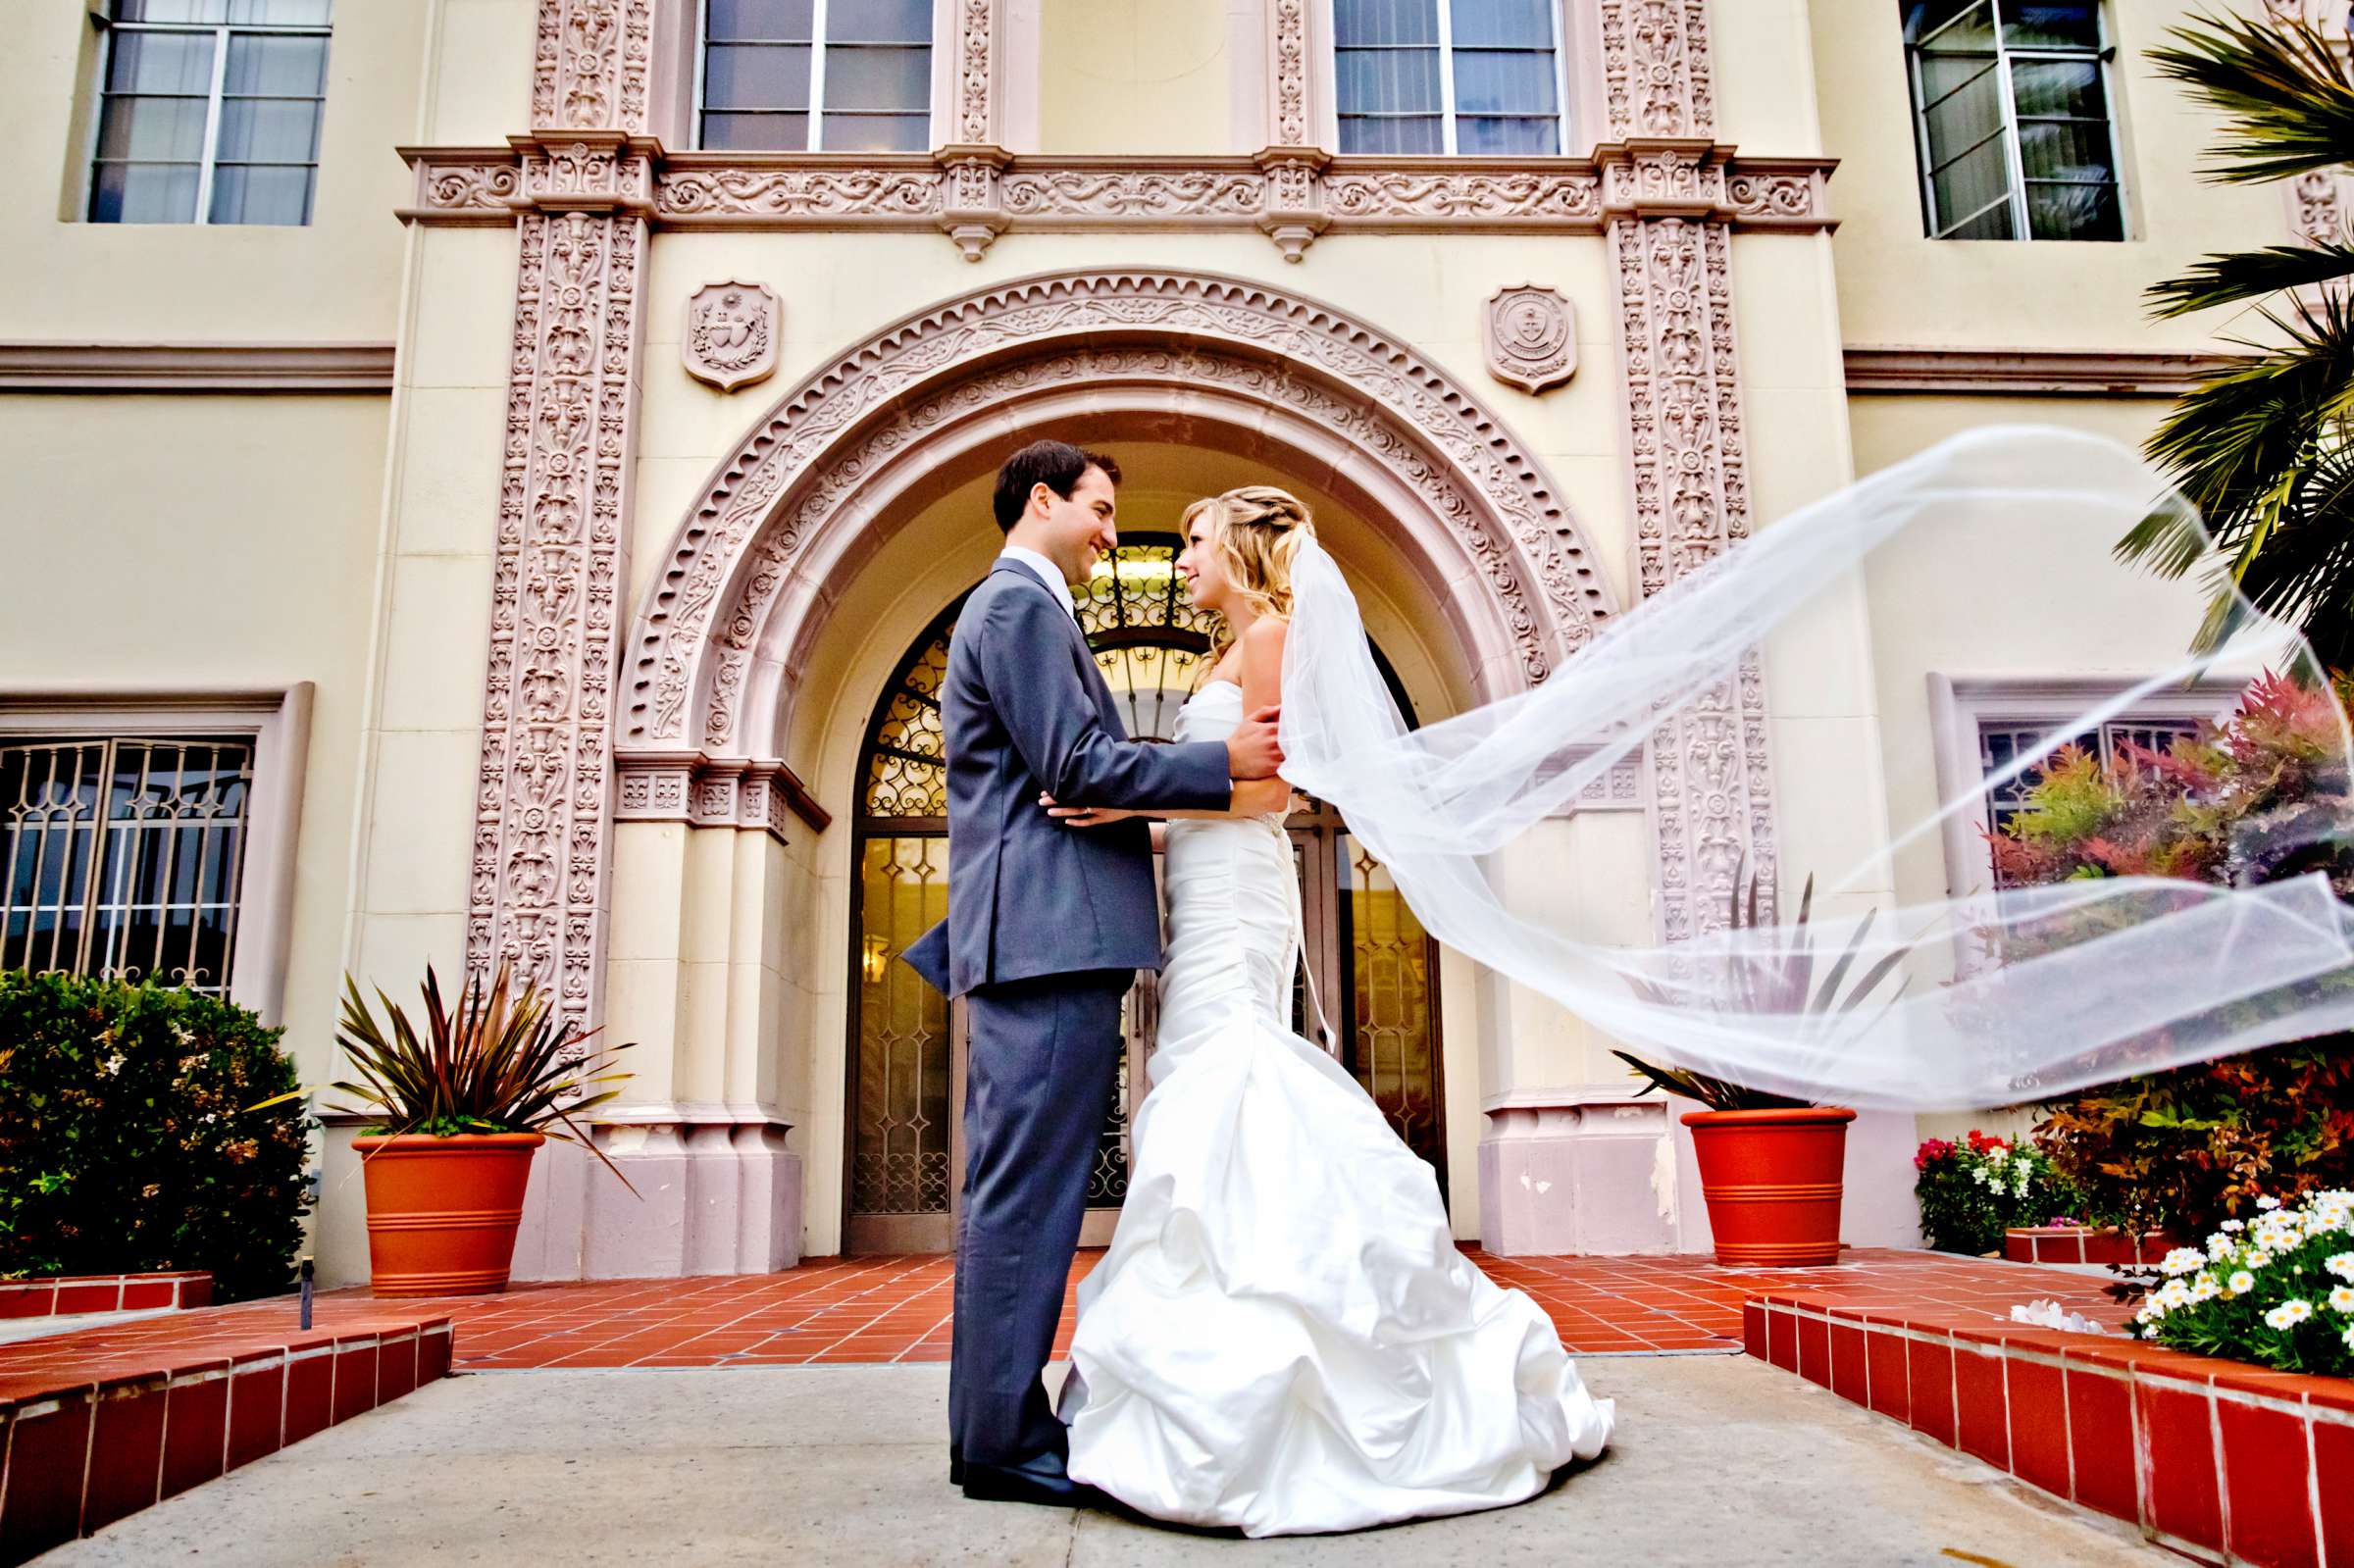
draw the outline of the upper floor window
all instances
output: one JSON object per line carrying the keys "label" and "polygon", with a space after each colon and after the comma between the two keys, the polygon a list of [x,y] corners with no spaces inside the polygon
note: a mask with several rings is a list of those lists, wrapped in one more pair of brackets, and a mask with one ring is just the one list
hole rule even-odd
{"label": "upper floor window", "polygon": [[1502,155],[1558,155],[1563,146],[1563,87],[1557,25],[1558,0],[1334,0],[1339,150],[1344,153]]}
{"label": "upper floor window", "polygon": [[104,22],[96,150],[92,163],[87,217],[91,222],[303,225],[311,222],[333,0],[112,0]]}
{"label": "upper floor window", "polygon": [[924,151],[931,146],[933,0],[704,0],[697,100],[698,145],[709,149],[817,151]]}
{"label": "upper floor window", "polygon": [[2116,141],[2105,77],[2111,56],[2098,0],[1902,0],[1927,231],[1936,238],[2118,240],[2124,238]]}

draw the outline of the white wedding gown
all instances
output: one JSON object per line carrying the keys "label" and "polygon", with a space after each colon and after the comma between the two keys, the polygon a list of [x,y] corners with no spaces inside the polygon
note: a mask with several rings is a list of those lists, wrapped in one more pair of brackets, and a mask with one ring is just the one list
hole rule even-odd
{"label": "white wedding gown", "polygon": [[[1612,1427],[1612,1403],[1588,1394],[1546,1314],[1526,1295],[1499,1288],[1458,1252],[1432,1171],[1403,1142],[1350,1072],[1288,1027],[1300,918],[1293,853],[1278,818],[1171,822],[1167,835],[1168,943],[1150,1090],[1134,1113],[1130,1187],[1108,1254],[1081,1285],[1065,1397],[1070,1474],[1157,1518],[1264,1536],[1336,1531],[1511,1504],[1539,1492],[1560,1465],[1600,1454]],[[1241,688],[1226,681],[1205,685],[1182,712],[1177,739],[1219,740],[1241,721]]]}

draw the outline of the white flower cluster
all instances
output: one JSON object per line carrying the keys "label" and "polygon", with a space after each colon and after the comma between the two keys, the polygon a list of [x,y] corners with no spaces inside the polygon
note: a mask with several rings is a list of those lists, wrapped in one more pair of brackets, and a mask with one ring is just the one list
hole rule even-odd
{"label": "white flower cluster", "polygon": [[[2350,1244],[2324,1257],[2322,1267],[2342,1283],[2328,1291],[2322,1307],[2337,1319],[2354,1320],[2354,1190],[2318,1192],[2294,1207],[2283,1207],[2277,1198],[2260,1198],[2254,1222],[2226,1221],[2201,1248],[2175,1247],[2159,1264],[2165,1282],[2148,1295],[2135,1317],[2133,1332],[2145,1339],[2157,1338],[2160,1324],[2169,1314],[2215,1300],[2229,1300],[2258,1293],[2263,1284],[2285,1290],[2290,1281],[2268,1282],[2265,1275],[2316,1240],[2343,1239]],[[2314,1319],[2318,1309],[2312,1299],[2286,1295],[2264,1312],[2262,1322],[2282,1333]],[[2354,1321],[2337,1324],[2347,1347],[2354,1348]]]}
{"label": "white flower cluster", "polygon": [[2033,1160],[2018,1154],[2011,1145],[1997,1141],[1970,1166],[1970,1174],[1975,1184],[1996,1192],[2006,1192],[2015,1199],[2025,1195],[2035,1174]]}

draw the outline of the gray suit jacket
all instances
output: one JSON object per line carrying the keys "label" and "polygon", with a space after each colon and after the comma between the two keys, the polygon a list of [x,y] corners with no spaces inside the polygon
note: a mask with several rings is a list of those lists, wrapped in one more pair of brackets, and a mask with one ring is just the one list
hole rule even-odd
{"label": "gray suit jacket", "polygon": [[954,997],[977,986],[1049,975],[1110,969],[1159,969],[1162,943],[1148,824],[1138,820],[1075,830],[1049,816],[1037,800],[1043,790],[1062,803],[1143,809],[1224,809],[1231,795],[1224,743],[1162,744],[1126,740],[1116,706],[1077,625],[1049,589],[1019,563],[1001,559],[958,613],[941,696],[948,795],[949,915],[902,955],[934,986]]}

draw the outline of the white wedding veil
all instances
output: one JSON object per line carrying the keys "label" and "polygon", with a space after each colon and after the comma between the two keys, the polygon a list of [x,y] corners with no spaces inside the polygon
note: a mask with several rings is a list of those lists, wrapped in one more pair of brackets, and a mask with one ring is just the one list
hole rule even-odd
{"label": "white wedding veil", "polygon": [[[2011,783],[2066,742],[2218,670],[2320,680],[2301,637],[2253,612],[2218,655],[2190,657],[2198,595],[2188,592],[2174,655],[2084,709],[2046,721],[2009,767],[1945,797],[1919,821],[1870,824],[1870,850],[1852,866],[1787,866],[1760,924],[1663,943],[1597,940],[1576,908],[1605,889],[1568,885],[1527,896],[1530,836],[1584,811],[1588,786],[1654,745],[1825,594],[1856,606],[1864,577],[1925,539],[2098,537],[2101,566],[2050,572],[2023,561],[2016,591],[2096,617],[2138,574],[2109,560],[2106,547],[2157,507],[2195,529],[2196,517],[2124,446],[2056,428],[2005,427],[1963,434],[1784,517],[1606,627],[1533,688],[1414,731],[1404,724],[1372,656],[1356,599],[1330,555],[1310,538],[1296,556],[1280,732],[1287,781],[1336,807],[1432,936],[1569,1010],[1615,1048],[1809,1101],[1918,1109],[2006,1106],[2270,1043],[2354,1028],[2354,923],[2321,872],[2240,886],[2133,875],[1900,898],[1895,857],[1945,837],[1949,819],[1984,826],[1987,791]],[[2340,718],[2335,755],[2315,771],[2319,796],[2263,845],[2266,865],[2281,865],[2285,834],[2325,845],[2349,837],[2349,747]],[[1853,809],[1888,817],[1894,796],[1858,784]],[[1816,905],[1801,925],[1797,882],[1815,873]],[[1722,928],[1726,887],[1694,891]],[[1782,754],[1774,762],[1785,778],[1809,759]],[[1820,1004],[1862,991],[1869,997],[1852,1009]]]}

